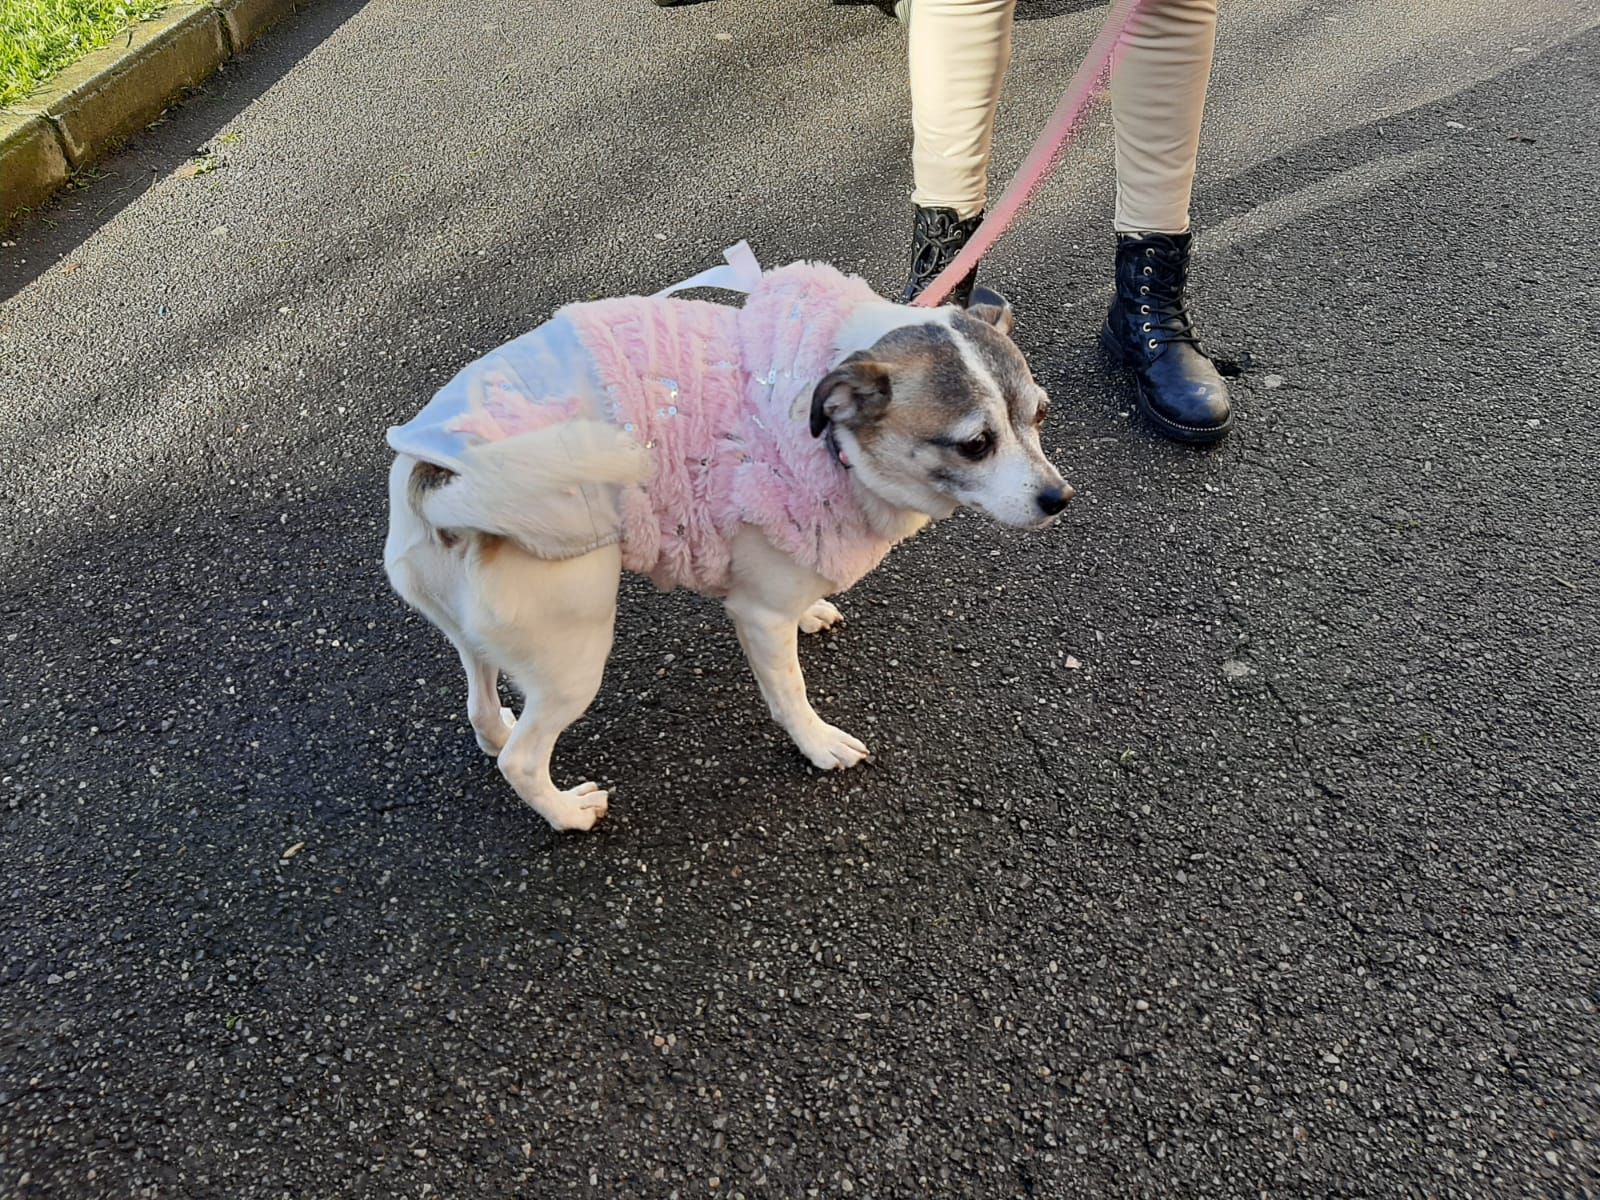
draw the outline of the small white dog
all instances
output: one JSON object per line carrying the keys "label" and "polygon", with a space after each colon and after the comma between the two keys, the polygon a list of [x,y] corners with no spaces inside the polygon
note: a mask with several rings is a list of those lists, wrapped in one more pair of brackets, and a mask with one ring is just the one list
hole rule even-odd
{"label": "small white dog", "polygon": [[[870,756],[863,742],[824,721],[810,706],[798,659],[797,633],[827,629],[842,619],[828,599],[871,569],[894,544],[964,504],[1014,528],[1046,526],[1073,495],[1041,450],[1038,432],[1049,402],[1010,338],[1011,314],[1003,302],[964,309],[914,309],[878,299],[863,282],[815,264],[796,265],[749,279],[744,308],[656,297],[582,303],[465,369],[410,425],[391,431],[390,518],[384,564],[395,590],[450,637],[466,670],[470,724],[517,794],[558,830],[588,830],[607,811],[607,793],[591,782],[558,789],[548,770],[555,741],[593,702],[612,643],[620,575],[624,567],[722,598],[771,714],[817,768],[848,768]],[[520,718],[500,706],[496,685],[503,670],[526,696]]]}

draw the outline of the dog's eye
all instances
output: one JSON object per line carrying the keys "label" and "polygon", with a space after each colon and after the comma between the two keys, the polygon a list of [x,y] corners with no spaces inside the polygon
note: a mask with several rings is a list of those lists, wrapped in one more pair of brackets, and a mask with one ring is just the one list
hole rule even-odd
{"label": "dog's eye", "polygon": [[973,461],[977,461],[987,457],[994,447],[995,441],[992,431],[986,430],[976,437],[957,444],[956,449],[963,457]]}

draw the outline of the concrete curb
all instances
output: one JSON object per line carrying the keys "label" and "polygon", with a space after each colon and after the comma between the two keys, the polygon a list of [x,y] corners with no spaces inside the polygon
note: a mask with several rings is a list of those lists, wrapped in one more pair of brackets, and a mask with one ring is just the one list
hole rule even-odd
{"label": "concrete curb", "polygon": [[69,168],[55,129],[42,117],[0,113],[0,229],[15,211],[33,207],[48,197],[69,178]]}
{"label": "concrete curb", "polygon": [[277,21],[308,4],[311,0],[211,0],[205,3],[179,4],[136,26],[113,45],[90,54],[57,76],[49,89],[0,114],[0,229],[21,213],[35,207],[66,182],[72,173],[100,158],[157,117],[178,95],[204,81],[225,61],[255,41]]}

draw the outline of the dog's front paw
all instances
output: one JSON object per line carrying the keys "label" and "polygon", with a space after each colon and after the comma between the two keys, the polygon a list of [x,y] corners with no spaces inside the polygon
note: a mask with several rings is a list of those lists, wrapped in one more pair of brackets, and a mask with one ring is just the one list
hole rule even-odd
{"label": "dog's front paw", "polygon": [[800,751],[817,767],[824,770],[848,769],[871,757],[870,751],[860,740],[838,728],[819,722],[815,729],[795,739]]}
{"label": "dog's front paw", "polygon": [[844,621],[841,613],[829,600],[823,599],[818,601],[800,617],[799,626],[802,633],[811,634],[832,628]]}
{"label": "dog's front paw", "polygon": [[556,832],[580,832],[589,830],[608,812],[608,793],[592,782],[585,782],[567,790],[553,793],[533,805]]}

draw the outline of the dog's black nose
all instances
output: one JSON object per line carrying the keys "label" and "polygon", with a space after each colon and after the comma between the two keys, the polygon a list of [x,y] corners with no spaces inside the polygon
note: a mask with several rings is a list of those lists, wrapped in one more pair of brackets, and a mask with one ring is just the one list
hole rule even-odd
{"label": "dog's black nose", "polygon": [[1059,488],[1047,488],[1040,491],[1036,498],[1038,506],[1046,515],[1053,516],[1060,513],[1075,494],[1074,489],[1069,485],[1064,485]]}

